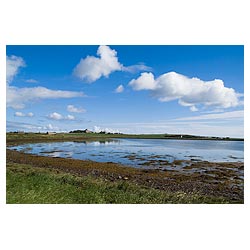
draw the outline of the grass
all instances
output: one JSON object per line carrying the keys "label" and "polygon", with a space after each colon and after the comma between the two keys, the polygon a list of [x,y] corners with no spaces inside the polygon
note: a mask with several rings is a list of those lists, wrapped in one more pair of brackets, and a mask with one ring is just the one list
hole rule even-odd
{"label": "grass", "polygon": [[106,134],[92,133],[88,134],[80,133],[59,133],[50,135],[43,133],[25,133],[21,134],[15,133],[6,133],[7,144],[15,144],[27,142],[37,142],[42,141],[40,142],[53,141],[71,141],[76,140],[74,141],[89,140],[107,140],[115,138],[119,138],[142,139],[180,139],[184,140],[188,139],[197,140],[239,140],[241,141],[245,139],[241,138],[227,138],[221,139],[217,137],[211,137],[197,136],[189,135],[167,134]]}
{"label": "grass", "polygon": [[68,174],[59,170],[34,167],[28,164],[7,163],[7,187],[6,185],[7,195],[6,202],[10,204],[16,203],[23,204],[92,204],[96,203],[103,204],[110,204],[114,203],[119,204],[158,204],[175,203],[179,204],[188,203],[230,203],[227,199],[219,197],[206,196],[195,193],[188,194],[184,192],[168,192],[139,185],[124,180],[112,181],[102,178],[90,176],[79,176],[71,174]]}

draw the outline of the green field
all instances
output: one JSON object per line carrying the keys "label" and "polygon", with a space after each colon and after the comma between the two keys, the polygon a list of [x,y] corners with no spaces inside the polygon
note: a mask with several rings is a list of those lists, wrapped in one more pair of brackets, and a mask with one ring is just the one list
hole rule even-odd
{"label": "green field", "polygon": [[241,141],[245,139],[241,138],[223,138],[215,137],[195,136],[191,135],[169,134],[112,134],[90,133],[58,133],[50,135],[45,133],[6,133],[7,144],[27,142],[51,141],[82,140],[92,140],[94,139],[103,140],[115,138],[123,138],[146,139],[170,139],[191,140],[234,140]]}

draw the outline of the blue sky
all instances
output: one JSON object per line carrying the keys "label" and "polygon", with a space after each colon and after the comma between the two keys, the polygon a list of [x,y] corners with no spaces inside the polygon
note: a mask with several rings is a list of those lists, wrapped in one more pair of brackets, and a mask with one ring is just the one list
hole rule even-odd
{"label": "blue sky", "polygon": [[96,131],[104,130],[113,132],[134,133],[184,133],[200,135],[243,137],[244,109],[243,103],[244,85],[244,46],[129,46],[92,46],[7,46],[7,131],[21,130],[30,131],[67,131],[86,128]]}

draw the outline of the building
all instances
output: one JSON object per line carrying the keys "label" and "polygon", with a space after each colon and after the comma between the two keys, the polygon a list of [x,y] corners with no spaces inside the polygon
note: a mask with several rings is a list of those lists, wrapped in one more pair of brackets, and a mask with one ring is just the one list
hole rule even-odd
{"label": "building", "polygon": [[87,133],[93,133],[93,132],[87,129],[86,129],[82,132]]}
{"label": "building", "polygon": [[57,133],[55,132],[47,132],[48,135],[55,135]]}

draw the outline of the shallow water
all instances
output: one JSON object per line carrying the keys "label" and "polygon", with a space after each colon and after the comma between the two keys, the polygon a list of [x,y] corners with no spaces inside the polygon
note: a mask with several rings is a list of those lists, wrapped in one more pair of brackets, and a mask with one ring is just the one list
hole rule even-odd
{"label": "shallow water", "polygon": [[[85,160],[91,160],[101,162],[114,162],[141,168],[151,168],[155,166],[163,168],[177,160],[198,161],[223,162],[244,162],[244,141],[219,141],[197,140],[177,140],[155,139],[114,139],[116,140],[98,141],[64,142],[43,143],[27,144],[11,147],[9,148],[28,153],[46,156],[70,158]],[[175,164],[175,168],[182,168],[184,164]]]}

